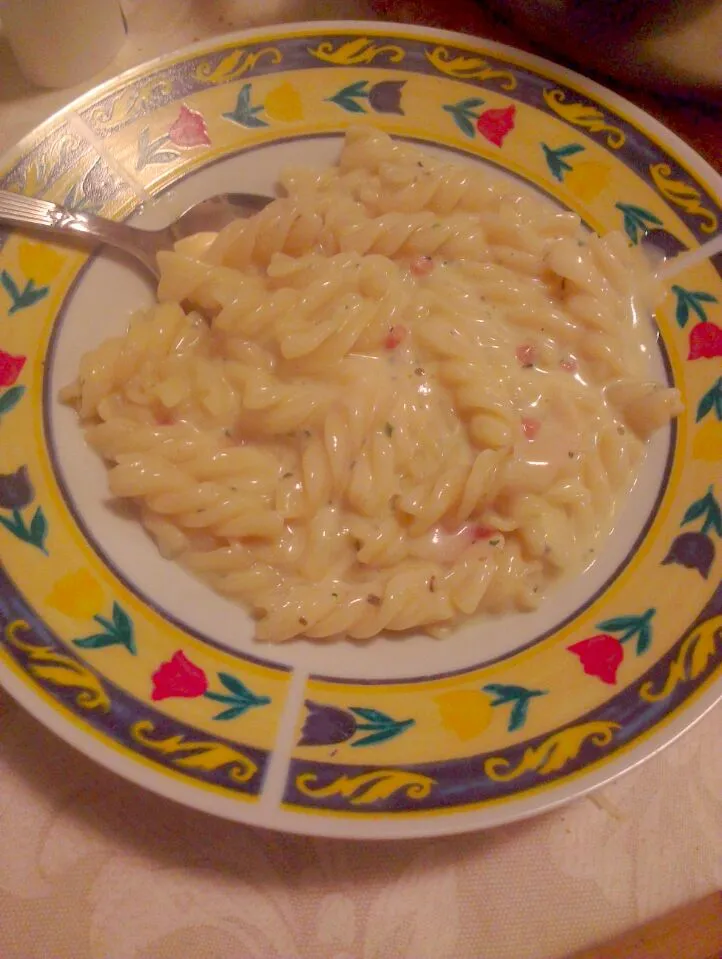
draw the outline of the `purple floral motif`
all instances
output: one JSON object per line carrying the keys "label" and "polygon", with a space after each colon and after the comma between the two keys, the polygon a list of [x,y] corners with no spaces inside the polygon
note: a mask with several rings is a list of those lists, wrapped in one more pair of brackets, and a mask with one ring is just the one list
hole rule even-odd
{"label": "purple floral motif", "polygon": [[382,81],[373,85],[370,89],[368,95],[368,101],[371,109],[378,113],[386,113],[403,115],[403,111],[401,107],[401,94],[405,81]]}
{"label": "purple floral motif", "polygon": [[298,744],[300,746],[332,745],[349,741],[360,731],[365,734],[349,744],[353,747],[371,745],[385,741],[395,737],[414,724],[414,720],[410,719],[398,721],[378,710],[362,707],[351,707],[347,710],[306,700],[305,704],[308,712]]}
{"label": "purple floral motif", "polygon": [[36,507],[28,525],[21,511],[32,503],[35,495],[26,466],[22,466],[12,474],[0,474],[0,507],[10,511],[10,516],[0,515],[0,525],[18,539],[47,553],[45,542],[48,531],[48,523],[41,506]]}
{"label": "purple floral motif", "polygon": [[34,490],[29,478],[27,467],[23,465],[13,473],[7,474],[0,474],[0,507],[11,510],[22,509],[28,506],[33,500],[35,495]]}
{"label": "purple floral motif", "polygon": [[662,228],[651,228],[646,231],[641,239],[641,242],[644,248],[652,248],[664,255],[665,258],[669,259],[690,248],[670,232]]}
{"label": "purple floral motif", "polygon": [[681,534],[674,539],[666,556],[662,561],[662,565],[680,565],[688,569],[693,569],[699,572],[704,579],[708,578],[715,556],[715,545],[709,536],[702,532],[687,531]]}
{"label": "purple floral motif", "polygon": [[722,538],[722,508],[715,495],[714,487],[712,484],[703,496],[691,504],[686,511],[680,525],[684,526],[690,523],[701,522],[700,531],[686,531],[675,538],[666,556],[662,561],[662,565],[675,564],[698,571],[704,579],[708,578],[715,556],[716,551],[712,533]]}
{"label": "purple floral motif", "polygon": [[367,112],[361,101],[367,101],[372,112],[404,115],[401,102],[402,91],[406,81],[381,81],[375,84],[370,84],[365,79],[353,83],[341,89],[335,94],[327,99],[348,112],[361,114]]}
{"label": "purple floral motif", "polygon": [[317,745],[329,745],[343,742],[348,740],[356,733],[357,725],[356,720],[353,715],[343,710],[330,706],[326,706],[307,700],[305,704],[308,710],[308,714],[306,718],[298,745],[302,746]]}

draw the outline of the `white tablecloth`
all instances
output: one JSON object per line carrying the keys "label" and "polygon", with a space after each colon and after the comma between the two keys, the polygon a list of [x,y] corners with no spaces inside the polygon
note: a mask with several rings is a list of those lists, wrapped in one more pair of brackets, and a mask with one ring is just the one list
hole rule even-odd
{"label": "white tablecloth", "polygon": [[[722,710],[717,709],[680,741],[614,785],[545,817],[490,832],[439,840],[377,845],[286,837],[215,820],[164,801],[116,778],[67,747],[0,693],[0,959],[403,959],[552,959],[612,935],[722,886]],[[124,0],[131,37],[106,76],[188,42],[250,25],[308,18],[369,16],[364,3],[329,0]],[[96,82],[61,92],[37,91],[25,85],[0,38],[0,148],[6,148],[60,106]]]}

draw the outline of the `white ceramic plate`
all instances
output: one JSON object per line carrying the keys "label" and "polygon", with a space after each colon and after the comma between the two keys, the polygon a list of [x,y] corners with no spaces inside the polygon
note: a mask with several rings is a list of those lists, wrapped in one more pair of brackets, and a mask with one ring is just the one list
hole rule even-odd
{"label": "white ceramic plate", "polygon": [[[603,555],[588,573],[556,591],[538,612],[468,625],[443,642],[425,637],[330,646],[301,641],[274,648],[254,642],[248,617],[160,556],[138,526],[107,507],[104,466],[87,450],[73,413],[56,402],[58,388],[73,378],[81,352],[126,325],[129,313],[152,300],[147,280],[119,257],[93,257],[21,235],[0,233],[0,547],[4,567],[0,573],[0,680],[40,720],[98,761],[146,787],[209,812],[273,828],[331,836],[394,838],[483,828],[535,813],[592,789],[657,751],[705,713],[722,692],[722,378],[722,263],[705,260],[676,278],[657,316],[660,334],[654,374],[679,386],[687,409],[675,427],[654,439],[641,476]],[[632,243],[645,238],[668,253],[697,247],[720,231],[720,178],[681,141],[635,107],[578,75],[507,47],[449,33],[388,24],[314,23],[219,38],[141,67],[99,88],[47,122],[0,163],[0,186],[145,225],[161,225],[196,199],[235,188],[269,194],[285,162],[332,163],[349,122],[366,122],[462,162],[485,164],[493,176],[518,178],[579,215],[594,230],[625,229]],[[621,652],[619,669],[605,672],[599,650]],[[581,658],[568,647],[601,636]]]}

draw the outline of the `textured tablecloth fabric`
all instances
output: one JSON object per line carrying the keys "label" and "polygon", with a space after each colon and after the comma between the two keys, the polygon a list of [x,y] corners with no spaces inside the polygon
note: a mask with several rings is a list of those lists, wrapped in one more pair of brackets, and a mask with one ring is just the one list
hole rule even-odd
{"label": "textured tablecloth fabric", "polygon": [[[486,833],[405,843],[359,844],[284,836],[210,818],[142,791],[103,770],[56,738],[0,693],[0,959],[552,959],[612,935],[722,886],[722,710],[716,709],[681,740],[610,787],[546,816]],[[374,13],[361,2],[283,0],[123,0],[130,26],[129,42],[102,79],[143,60],[201,38],[251,25],[324,17],[366,17]],[[8,147],[45,117],[96,82],[58,92],[31,90],[19,75],[0,38],[0,149]],[[398,16],[484,32],[485,18],[470,0],[443,4],[412,1]],[[490,26],[490,35],[509,40],[509,33]],[[709,139],[709,150],[719,149],[719,139]]]}

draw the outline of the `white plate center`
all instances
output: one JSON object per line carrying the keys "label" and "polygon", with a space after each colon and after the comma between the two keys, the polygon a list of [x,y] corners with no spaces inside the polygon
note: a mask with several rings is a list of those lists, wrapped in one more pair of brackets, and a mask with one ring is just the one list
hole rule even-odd
{"label": "white plate center", "polygon": [[[109,508],[105,465],[86,445],[74,411],[57,403],[57,391],[75,378],[81,355],[109,336],[123,333],[130,313],[153,302],[152,286],[141,274],[116,258],[96,257],[65,305],[48,371],[50,403],[48,419],[58,472],[70,503],[91,544],[131,589],[168,617],[194,633],[233,650],[281,664],[301,667],[315,673],[368,680],[429,676],[475,666],[510,653],[534,641],[571,616],[599,592],[629,555],[653,511],[664,475],[670,440],[669,430],[660,431],[651,442],[642,470],[602,554],[589,571],[554,590],[537,612],[482,620],[465,626],[441,641],[427,636],[376,639],[365,643],[336,642],[331,645],[300,640],[278,646],[253,641],[253,623],[241,608],[218,596],[175,564],[162,559],[141,526]],[[239,191],[272,194],[280,169],[289,163],[326,166],[337,158],[340,138],[307,138],[260,148],[221,161],[180,182],[139,214],[134,220],[150,227],[163,225],[192,203],[216,193]],[[662,381],[666,377],[660,352],[652,358],[652,374]],[[449,151],[429,147],[430,152],[449,155]]]}

